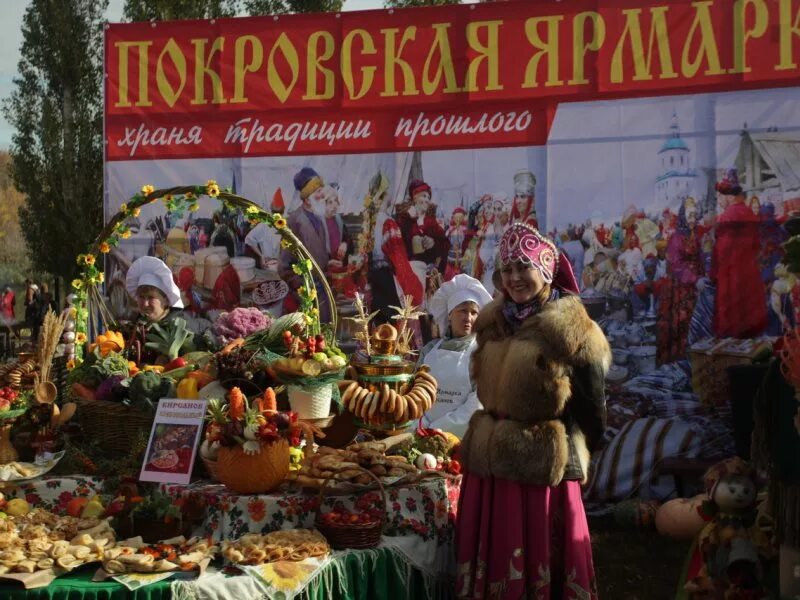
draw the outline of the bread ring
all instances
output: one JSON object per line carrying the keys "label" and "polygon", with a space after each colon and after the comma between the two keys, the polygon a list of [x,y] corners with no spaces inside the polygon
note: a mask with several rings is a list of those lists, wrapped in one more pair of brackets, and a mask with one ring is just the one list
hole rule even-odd
{"label": "bread ring", "polygon": [[410,420],[414,410],[415,403],[406,394],[403,398],[404,400],[404,404],[402,413],[401,418],[401,422],[404,422]]}
{"label": "bread ring", "polygon": [[393,413],[394,421],[396,423],[400,423],[404,412],[407,401],[404,396],[398,394],[397,396]]}
{"label": "bread ring", "polygon": [[342,394],[342,402],[345,408],[349,409],[348,404],[359,385],[357,381],[352,381],[347,387]]}
{"label": "bread ring", "polygon": [[415,385],[409,394],[414,396],[417,400],[417,401],[424,404],[429,396],[429,390],[419,385]]}
{"label": "bread ring", "polygon": [[415,383],[415,387],[426,389],[431,396],[435,398],[438,392],[438,387],[430,382],[426,380],[420,380]]}
{"label": "bread ring", "polygon": [[387,415],[393,415],[397,401],[399,396],[394,389],[390,389],[389,392],[386,408],[383,412]]}
{"label": "bread ring", "polygon": [[362,403],[358,414],[362,418],[363,422],[367,420],[369,412],[375,400],[375,392],[368,392],[363,402]]}
{"label": "bread ring", "polygon": [[390,394],[390,390],[387,383],[383,383],[381,389],[381,394],[380,398],[379,409],[381,413],[385,413],[387,409],[388,402]]}
{"label": "bread ring", "polygon": [[421,371],[417,371],[416,378],[422,381],[427,381],[435,386],[439,386],[437,380],[431,375],[427,372]]}
{"label": "bread ring", "polygon": [[430,371],[430,366],[426,364],[423,364],[417,369],[417,373],[429,373]]}
{"label": "bread ring", "polygon": [[351,412],[357,416],[360,416],[361,410],[366,396],[370,393],[368,389],[361,387],[356,391],[353,401],[351,399],[351,404],[352,408]]}
{"label": "bread ring", "polygon": [[385,383],[381,392],[376,391],[373,395],[373,399],[369,407],[368,416],[367,414],[368,419],[374,419],[380,404],[383,400],[384,396],[384,391],[388,389],[388,387]]}

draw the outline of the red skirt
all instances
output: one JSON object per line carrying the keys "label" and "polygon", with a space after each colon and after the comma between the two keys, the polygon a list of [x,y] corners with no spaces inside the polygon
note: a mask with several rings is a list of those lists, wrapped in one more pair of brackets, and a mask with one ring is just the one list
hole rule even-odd
{"label": "red skirt", "polygon": [[513,481],[465,474],[462,482],[456,533],[458,571],[456,589],[458,598],[481,599],[510,599],[530,598],[539,600],[596,599],[597,595],[589,531],[578,481],[564,481],[556,487],[528,485]]}

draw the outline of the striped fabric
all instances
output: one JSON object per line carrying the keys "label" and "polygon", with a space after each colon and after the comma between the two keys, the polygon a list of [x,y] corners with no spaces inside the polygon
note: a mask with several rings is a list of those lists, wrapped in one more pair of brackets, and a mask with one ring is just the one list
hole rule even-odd
{"label": "striped fabric", "polygon": [[635,495],[657,499],[666,498],[675,491],[675,482],[671,476],[658,477],[655,473],[659,464],[666,458],[677,457],[697,457],[701,449],[701,440],[690,424],[678,418],[661,419],[654,417],[635,419],[624,425],[610,443],[593,458],[589,484],[584,493],[585,501],[595,503],[616,502]]}
{"label": "striped fabric", "polygon": [[713,336],[712,325],[714,308],[715,292],[713,285],[709,283],[698,296],[694,311],[691,318],[687,340],[687,347],[691,347],[695,343],[699,341]]}

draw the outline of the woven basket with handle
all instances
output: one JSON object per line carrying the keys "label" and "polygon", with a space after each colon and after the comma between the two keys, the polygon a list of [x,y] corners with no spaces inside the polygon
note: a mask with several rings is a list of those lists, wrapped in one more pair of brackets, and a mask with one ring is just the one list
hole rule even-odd
{"label": "woven basket with handle", "polygon": [[147,412],[126,406],[118,402],[83,398],[72,392],[72,399],[77,405],[76,413],[84,435],[89,440],[96,441],[108,456],[113,457],[129,454],[142,436],[148,437],[155,417],[154,412]]}
{"label": "woven basket with handle", "polygon": [[326,538],[331,546],[336,549],[361,549],[374,548],[379,544],[386,519],[386,501],[384,485],[376,475],[365,469],[358,467],[377,482],[381,498],[381,518],[375,523],[329,523],[322,520],[321,509],[325,493],[332,476],[327,477],[320,490],[315,515],[315,526]]}

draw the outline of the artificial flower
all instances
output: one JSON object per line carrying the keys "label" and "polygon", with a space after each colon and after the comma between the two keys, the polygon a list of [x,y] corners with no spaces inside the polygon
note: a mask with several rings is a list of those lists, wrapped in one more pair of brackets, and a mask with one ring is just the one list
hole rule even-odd
{"label": "artificial flower", "polygon": [[85,264],[90,265],[90,266],[95,264],[96,259],[94,255],[90,254],[89,254],[84,257]]}
{"label": "artificial flower", "polygon": [[133,217],[139,217],[141,212],[141,209],[137,207],[132,210],[131,213]]}
{"label": "artificial flower", "polygon": [[123,202],[119,208],[119,212],[124,214],[127,213],[127,204]]}
{"label": "artificial flower", "polygon": [[104,274],[101,270],[101,272],[99,272],[96,278],[96,279],[98,283],[103,283],[104,281]]}
{"label": "artificial flower", "polygon": [[165,204],[170,202],[174,199],[173,198],[172,194],[165,194],[162,198],[162,199]]}
{"label": "artificial flower", "polygon": [[274,219],[273,224],[275,228],[279,230],[285,228],[287,224],[286,220],[280,215],[278,215],[274,217]]}
{"label": "artificial flower", "polygon": [[154,189],[155,188],[151,185],[144,185],[141,190],[143,195],[148,196],[153,193]]}
{"label": "artificial flower", "polygon": [[79,344],[85,343],[87,339],[86,334],[83,332],[78,332],[75,337],[75,341]]}
{"label": "artificial flower", "polygon": [[194,212],[198,210],[199,210],[199,204],[195,202],[195,203],[190,204],[188,208],[190,210],[188,211]]}
{"label": "artificial flower", "polygon": [[317,292],[315,288],[313,288],[309,291],[308,295],[309,299],[313,300],[316,299],[317,295]]}
{"label": "artificial flower", "polygon": [[81,289],[83,285],[83,284],[82,280],[78,279],[74,279],[71,283],[72,287],[77,290]]}
{"label": "artificial flower", "polygon": [[102,242],[99,246],[99,251],[104,254],[110,252],[110,245],[106,242]]}
{"label": "artificial flower", "polygon": [[291,247],[291,243],[289,239],[285,238],[281,238],[280,245],[282,249],[288,249]]}
{"label": "artificial flower", "polygon": [[120,235],[120,236],[122,239],[126,239],[130,238],[131,234],[132,233],[128,230],[124,230]]}
{"label": "artificial flower", "polygon": [[70,370],[74,369],[76,364],[74,359],[71,359],[67,361],[66,366],[67,369]]}
{"label": "artificial flower", "polygon": [[219,196],[220,192],[220,188],[215,184],[207,186],[207,193],[209,196],[214,198]]}
{"label": "artificial flower", "polygon": [[195,198],[195,194],[193,192],[189,191],[184,194],[184,198],[187,200],[191,200]]}
{"label": "artificial flower", "polygon": [[256,214],[260,211],[259,207],[258,207],[254,205],[250,205],[245,211],[249,214]]}

